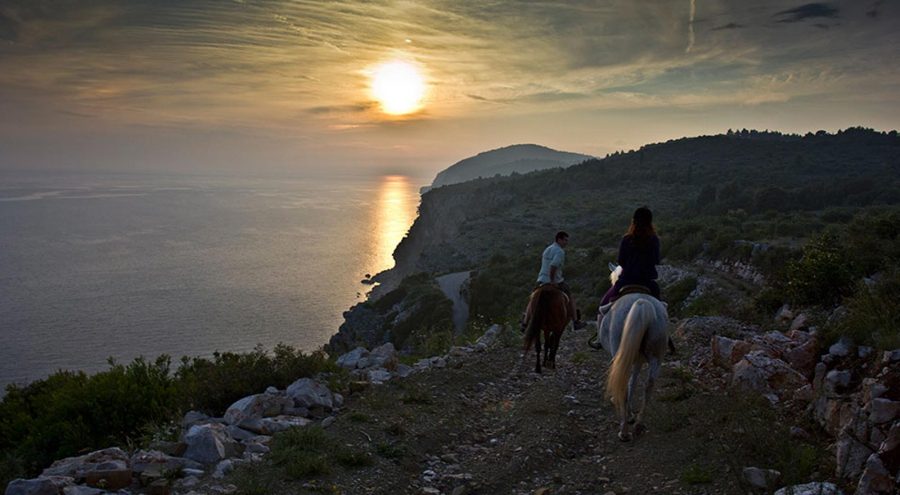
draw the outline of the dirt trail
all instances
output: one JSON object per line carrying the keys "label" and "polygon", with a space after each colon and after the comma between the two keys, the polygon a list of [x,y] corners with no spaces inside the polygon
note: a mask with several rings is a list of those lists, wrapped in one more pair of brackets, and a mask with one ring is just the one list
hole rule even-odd
{"label": "dirt trail", "polygon": [[339,493],[554,494],[632,493],[709,494],[745,493],[735,473],[740,468],[723,457],[720,419],[711,411],[728,398],[698,387],[688,368],[672,358],[665,364],[660,385],[647,413],[648,432],[629,444],[616,439],[617,423],[612,405],[602,398],[602,378],[609,360],[604,352],[591,350],[584,344],[593,330],[591,326],[581,331],[567,331],[562,340],[557,370],[534,375],[532,354],[523,366],[517,342],[511,338],[484,353],[474,353],[451,361],[447,368],[425,372],[350,396],[338,421],[327,430],[353,450],[373,452],[374,465],[338,472],[320,481]]}

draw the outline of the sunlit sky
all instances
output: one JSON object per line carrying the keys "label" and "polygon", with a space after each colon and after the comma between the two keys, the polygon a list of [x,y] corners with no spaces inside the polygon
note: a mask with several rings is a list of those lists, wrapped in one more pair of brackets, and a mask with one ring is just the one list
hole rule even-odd
{"label": "sunlit sky", "polygon": [[[900,128],[900,1],[866,0],[831,2],[664,0],[548,1],[380,1],[362,2],[263,0],[0,0],[0,169],[95,169],[317,174],[344,172],[409,173],[424,177],[477,152],[517,143],[537,143],[563,150],[598,155],[677,137],[723,132],[729,128],[773,129],[794,132],[862,125],[883,130]],[[409,115],[390,115],[372,98],[372,78],[382,64],[398,60],[416,67],[427,86],[420,105]]]}

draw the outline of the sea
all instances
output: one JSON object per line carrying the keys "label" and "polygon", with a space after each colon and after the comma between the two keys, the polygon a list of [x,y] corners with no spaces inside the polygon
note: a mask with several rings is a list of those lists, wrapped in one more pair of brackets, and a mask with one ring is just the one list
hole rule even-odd
{"label": "sea", "polygon": [[343,321],[342,313],[363,299],[372,286],[360,282],[393,265],[392,252],[416,218],[422,180],[402,175],[350,176],[335,178],[255,178],[215,175],[3,172],[0,176],[0,386],[29,383],[59,370],[106,370],[110,359],[124,364],[139,356],[153,359],[159,355],[208,357],[217,351],[248,351],[259,345],[270,351],[279,342],[310,352],[325,344]]}

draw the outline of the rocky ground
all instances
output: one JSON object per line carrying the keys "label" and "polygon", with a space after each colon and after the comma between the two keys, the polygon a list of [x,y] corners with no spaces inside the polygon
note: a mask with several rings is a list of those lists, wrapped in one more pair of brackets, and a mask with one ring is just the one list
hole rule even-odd
{"label": "rocky ground", "polygon": [[[286,479],[271,465],[236,472],[231,481],[238,487],[253,486],[272,493],[326,492],[356,494],[382,493],[511,494],[621,494],[625,493],[710,494],[749,493],[742,470],[752,462],[780,452],[756,452],[747,442],[757,408],[763,408],[760,417],[775,418],[771,407],[726,393],[724,374],[708,362],[709,336],[696,336],[703,351],[693,356],[694,342],[684,336],[678,340],[682,355],[669,356],[647,418],[648,432],[627,444],[616,439],[617,421],[611,404],[601,397],[608,356],[585,345],[594,327],[565,333],[561,346],[558,370],[534,374],[532,354],[523,363],[516,336],[509,332],[486,352],[458,352],[445,366],[366,388],[347,397],[343,410],[326,430],[336,444],[371,456],[372,465],[350,469],[337,468],[329,475],[297,481]],[[758,431],[777,435],[778,427],[764,423]]]}

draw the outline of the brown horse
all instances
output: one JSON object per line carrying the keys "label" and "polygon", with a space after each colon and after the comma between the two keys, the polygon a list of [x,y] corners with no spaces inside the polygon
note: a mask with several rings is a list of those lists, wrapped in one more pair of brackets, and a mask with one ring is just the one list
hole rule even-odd
{"label": "brown horse", "polygon": [[528,352],[534,343],[536,351],[536,360],[535,373],[541,373],[541,341],[540,334],[543,330],[545,348],[543,365],[551,369],[555,369],[555,360],[561,336],[568,323],[572,318],[569,311],[568,297],[557,287],[549,285],[544,285],[534,290],[531,294],[526,317],[527,322],[524,340],[524,352]]}

